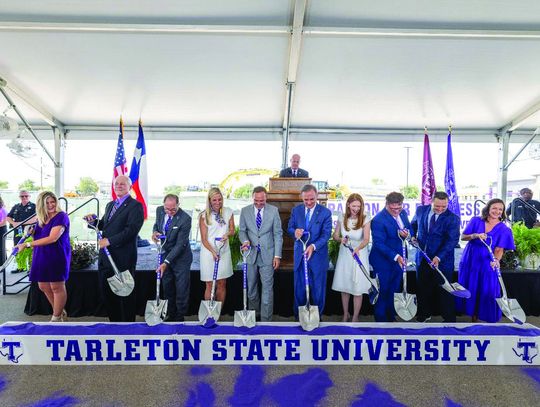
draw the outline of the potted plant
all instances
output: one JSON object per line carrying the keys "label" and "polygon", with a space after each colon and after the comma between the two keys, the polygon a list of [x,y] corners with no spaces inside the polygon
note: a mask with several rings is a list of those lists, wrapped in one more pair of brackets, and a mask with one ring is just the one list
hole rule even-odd
{"label": "potted plant", "polygon": [[526,269],[537,269],[540,265],[540,228],[529,229],[521,222],[512,224],[512,230],[516,247],[516,253],[520,261],[522,267]]}
{"label": "potted plant", "polygon": [[95,244],[87,243],[81,243],[71,240],[71,270],[80,270],[86,268],[92,264],[93,264],[97,256]]}

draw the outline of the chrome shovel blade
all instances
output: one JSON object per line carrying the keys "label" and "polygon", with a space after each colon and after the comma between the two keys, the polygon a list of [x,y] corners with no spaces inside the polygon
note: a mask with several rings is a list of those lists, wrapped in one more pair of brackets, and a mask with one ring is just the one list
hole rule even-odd
{"label": "chrome shovel blade", "polygon": [[319,327],[320,319],[318,306],[308,305],[303,306],[298,306],[299,320],[302,327],[305,331],[311,331],[316,328]]}
{"label": "chrome shovel blade", "polygon": [[120,273],[118,278],[115,274],[112,277],[106,278],[113,293],[119,296],[125,297],[130,295],[134,289],[135,283],[134,279],[130,272],[126,270]]}

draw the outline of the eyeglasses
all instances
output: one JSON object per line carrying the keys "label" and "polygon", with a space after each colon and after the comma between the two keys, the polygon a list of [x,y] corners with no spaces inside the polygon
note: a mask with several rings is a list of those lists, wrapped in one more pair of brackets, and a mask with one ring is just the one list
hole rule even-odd
{"label": "eyeglasses", "polygon": [[29,197],[29,195],[21,195],[18,197],[22,198]]}

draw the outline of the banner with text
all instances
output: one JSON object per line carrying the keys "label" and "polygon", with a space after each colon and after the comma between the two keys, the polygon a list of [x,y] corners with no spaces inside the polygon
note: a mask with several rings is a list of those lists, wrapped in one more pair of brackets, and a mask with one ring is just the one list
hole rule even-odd
{"label": "banner with text", "polygon": [[310,332],[304,332],[297,323],[261,323],[252,329],[236,328],[229,322],[207,329],[195,323],[175,324],[163,324],[151,327],[141,323],[127,324],[58,324],[6,323],[0,327],[0,365],[86,365],[199,364],[228,365],[251,364],[284,365],[288,364],[309,365],[377,365],[540,365],[540,361],[537,357],[540,340],[540,329],[528,324],[520,326],[513,324],[424,324],[406,323],[382,324],[368,323],[332,325],[323,323],[320,328]]}

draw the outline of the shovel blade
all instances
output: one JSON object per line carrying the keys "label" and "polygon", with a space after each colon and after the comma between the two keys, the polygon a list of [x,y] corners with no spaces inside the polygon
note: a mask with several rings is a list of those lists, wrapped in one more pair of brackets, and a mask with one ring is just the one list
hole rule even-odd
{"label": "shovel blade", "polygon": [[311,306],[306,305],[306,306],[298,306],[299,320],[302,327],[305,331],[311,331],[316,328],[319,327],[320,319],[318,306],[309,305]]}
{"label": "shovel blade", "polygon": [[246,327],[251,328],[256,325],[256,314],[254,310],[243,310],[239,311],[235,311],[234,318],[234,327]]}
{"label": "shovel blade", "polygon": [[115,274],[111,277],[107,278],[108,283],[113,293],[119,296],[124,297],[129,296],[132,292],[134,288],[135,284],[133,277],[130,272],[126,270],[120,273],[118,278]]}
{"label": "shovel blade", "polygon": [[443,285],[443,288],[451,294],[457,297],[461,298],[465,298],[467,299],[471,297],[471,295],[470,291],[458,283],[451,283],[449,289],[445,287],[446,284]]}
{"label": "shovel blade", "polygon": [[517,323],[522,324],[526,322],[526,317],[525,313],[521,307],[516,299],[504,298],[496,298],[497,303],[505,316],[512,321]]}
{"label": "shovel blade", "polygon": [[163,322],[163,319],[166,317],[168,305],[168,300],[160,300],[158,305],[157,300],[151,300],[147,302],[145,310],[145,320],[148,325],[151,326],[157,325]]}
{"label": "shovel blade", "polygon": [[401,293],[394,293],[394,307],[396,312],[400,318],[406,321],[413,319],[417,312],[417,304],[416,295],[403,292]]}
{"label": "shovel blade", "polygon": [[199,322],[206,327],[210,327],[214,325],[219,319],[221,311],[222,303],[218,301],[207,300],[203,300],[200,305],[198,314]]}

